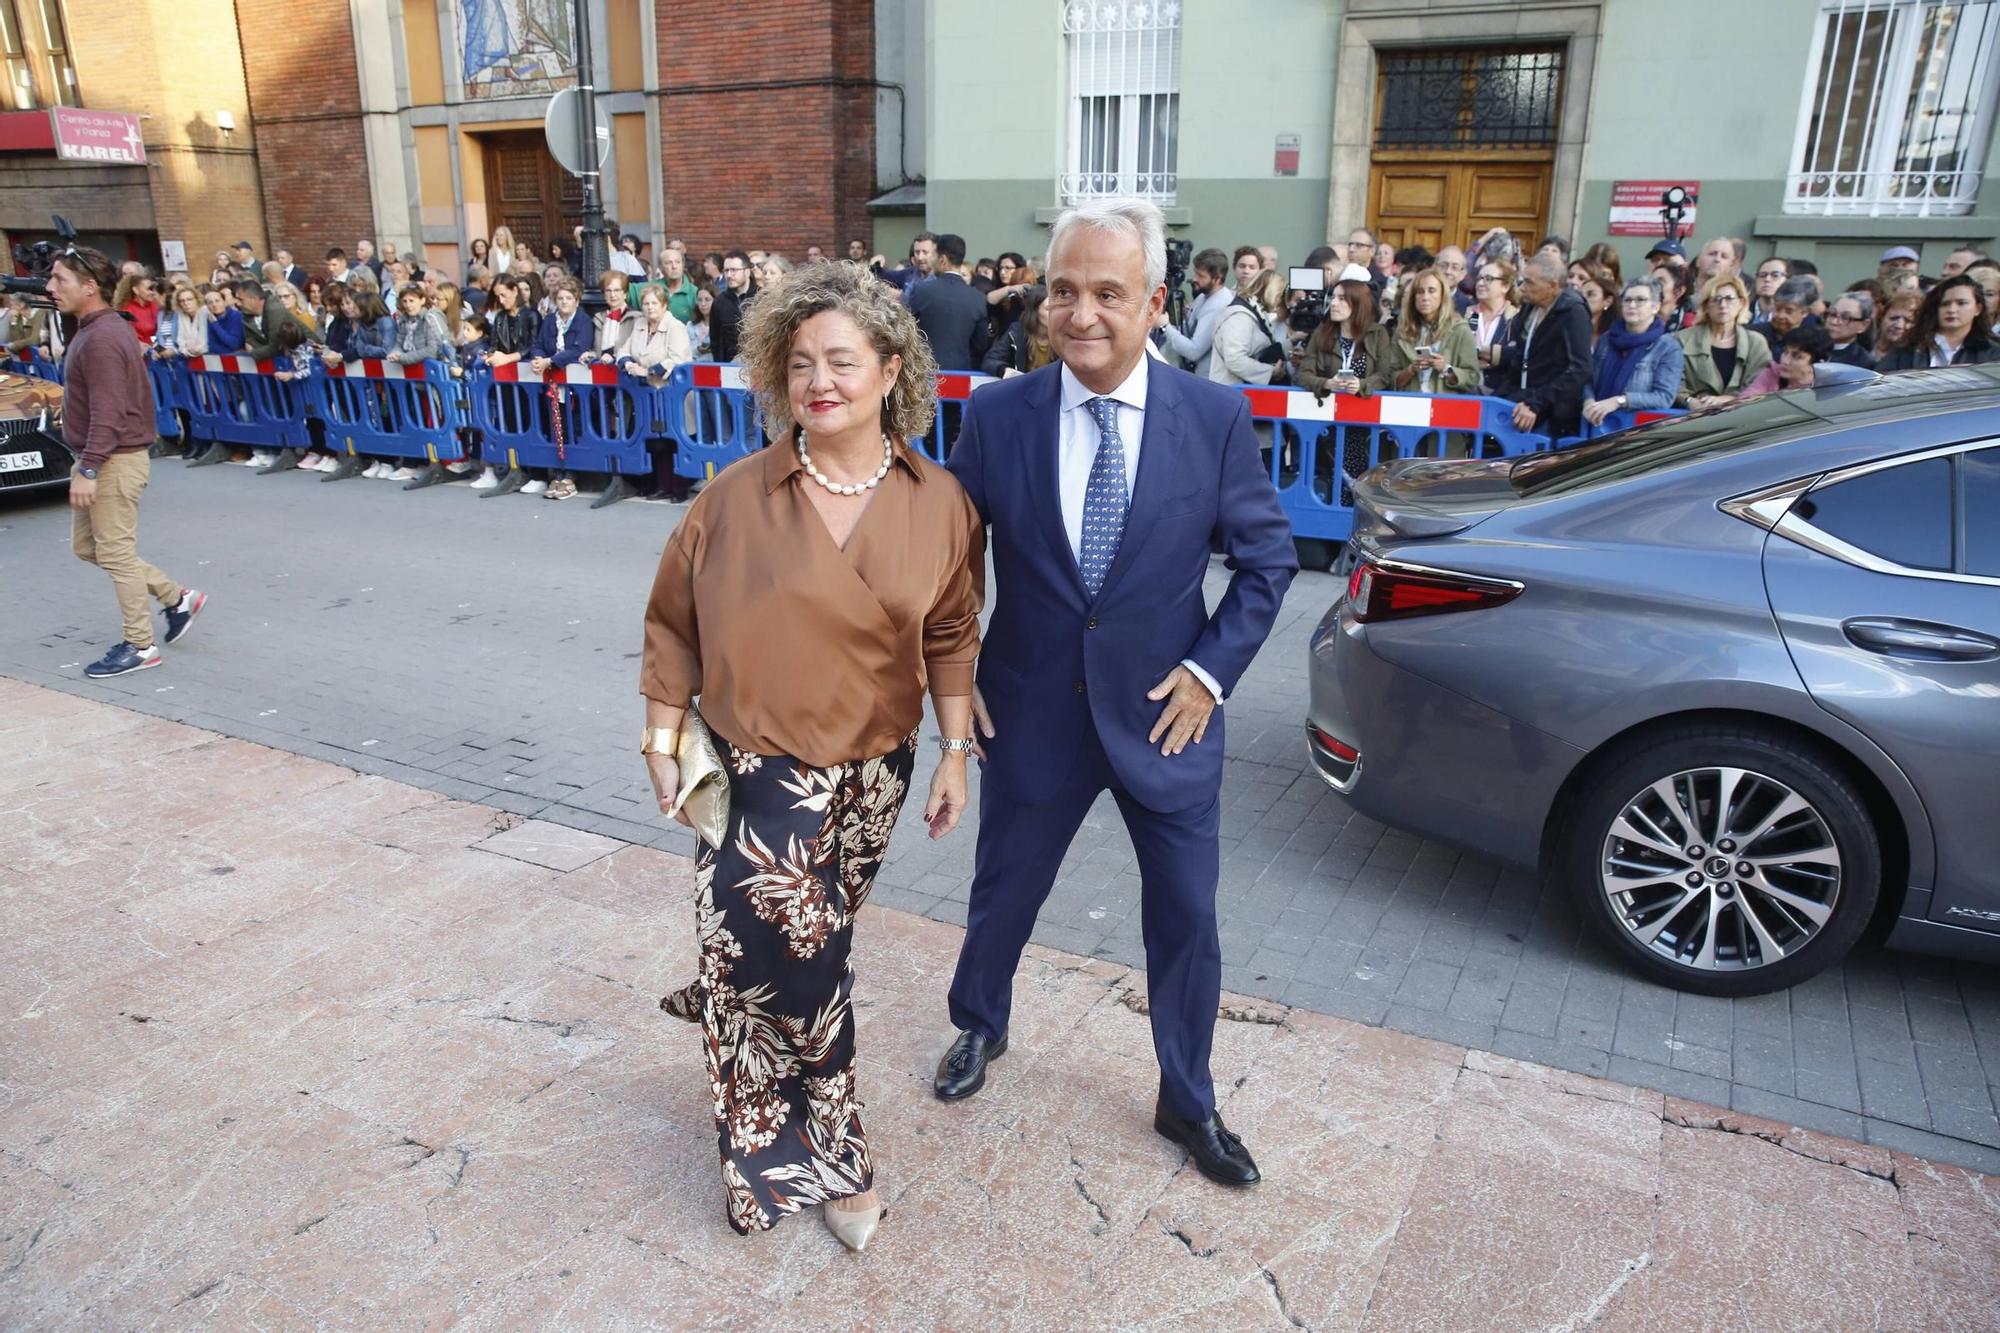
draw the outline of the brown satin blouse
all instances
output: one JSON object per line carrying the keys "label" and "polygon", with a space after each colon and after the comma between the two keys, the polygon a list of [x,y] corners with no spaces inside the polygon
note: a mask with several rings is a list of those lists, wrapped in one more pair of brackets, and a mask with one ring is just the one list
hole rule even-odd
{"label": "brown satin blouse", "polygon": [[921,723],[926,686],[947,697],[972,694],[985,537],[976,509],[949,472],[902,447],[843,548],[838,546],[803,488],[812,485],[793,450],[781,443],[723,470],[693,503],[665,547],[646,614],[641,692],[670,705],[685,706],[697,695],[706,724],[740,748],[826,767],[890,753]]}

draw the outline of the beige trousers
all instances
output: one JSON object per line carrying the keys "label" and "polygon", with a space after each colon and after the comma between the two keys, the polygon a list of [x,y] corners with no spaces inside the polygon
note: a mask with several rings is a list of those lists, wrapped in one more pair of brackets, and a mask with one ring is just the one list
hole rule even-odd
{"label": "beige trousers", "polygon": [[73,549],[77,557],[102,569],[111,578],[120,607],[125,641],[142,650],[155,641],[148,603],[148,594],[164,606],[176,605],[183,593],[179,584],[140,558],[136,549],[139,502],[150,478],[150,459],[145,450],[112,455],[100,470],[93,507],[73,510]]}

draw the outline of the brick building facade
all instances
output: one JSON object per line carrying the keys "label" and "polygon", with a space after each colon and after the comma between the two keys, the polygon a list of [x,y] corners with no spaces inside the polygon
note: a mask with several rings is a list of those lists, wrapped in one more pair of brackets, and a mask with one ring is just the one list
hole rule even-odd
{"label": "brick building facade", "polygon": [[[552,91],[574,83],[573,0],[295,0],[201,5],[145,0],[36,0],[57,6],[68,27],[73,86],[39,95],[35,107],[67,104],[137,116],[146,151],[144,164],[77,163],[0,139],[0,229],[46,235],[49,211],[63,212],[113,255],[159,263],[163,242],[184,246],[189,270],[205,278],[214,251],[245,238],[264,256],[281,245],[316,270],[327,247],[370,237],[456,271],[468,260],[467,243],[505,222],[542,245],[578,220],[576,185],[549,160],[540,131]],[[622,229],[655,244],[679,236],[698,252],[738,245],[800,256],[813,243],[836,253],[850,237],[872,238],[871,197],[903,183],[909,98],[878,57],[878,31],[898,32],[910,0],[588,0],[599,107],[613,143],[601,177],[606,210]]]}
{"label": "brick building facade", "polygon": [[[121,259],[132,256],[157,264],[162,240],[178,240],[205,276],[212,252],[246,238],[263,254],[266,241],[258,185],[259,161],[232,5],[189,5],[171,0],[65,0],[56,10],[73,74],[67,89],[49,85],[41,55],[31,96],[16,97],[11,117],[47,118],[41,107],[64,104],[134,116],[144,143],[144,163],[123,166],[63,158],[51,147],[0,148],[0,229],[7,241],[49,233],[51,212],[67,216],[88,239]],[[15,29],[44,41],[39,6],[32,24]],[[15,7],[17,18],[29,10],[17,0],[0,0]]]}
{"label": "brick building facade", "polygon": [[348,0],[288,0],[283,5],[248,2],[236,6],[243,67],[258,150],[261,210],[274,242],[292,250],[298,261],[317,270],[328,246],[352,247],[356,239],[376,232],[363,135],[355,37]]}

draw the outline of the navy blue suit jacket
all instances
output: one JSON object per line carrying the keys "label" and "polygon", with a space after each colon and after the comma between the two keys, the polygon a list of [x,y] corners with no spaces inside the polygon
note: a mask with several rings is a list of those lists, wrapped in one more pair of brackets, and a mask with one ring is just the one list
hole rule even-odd
{"label": "navy blue suit jacket", "polygon": [[[1121,544],[1096,600],[1088,597],[1062,523],[1058,480],[1060,365],[981,387],[970,401],[948,465],[990,527],[995,579],[993,616],[983,639],[977,679],[995,728],[982,778],[1019,803],[1040,804],[1072,770],[1093,728],[1122,786],[1146,808],[1169,813],[1202,805],[1219,791],[1225,738],[1219,709],[1201,743],[1167,758],[1147,738],[1165,704],[1145,697],[1184,659],[1192,659],[1230,693],[1269,633],[1297,565],[1290,527],[1264,465],[1243,394],[1155,361],[1149,366],[1147,407],[1138,467]],[[1236,571],[1213,616],[1202,599],[1214,537]]]}

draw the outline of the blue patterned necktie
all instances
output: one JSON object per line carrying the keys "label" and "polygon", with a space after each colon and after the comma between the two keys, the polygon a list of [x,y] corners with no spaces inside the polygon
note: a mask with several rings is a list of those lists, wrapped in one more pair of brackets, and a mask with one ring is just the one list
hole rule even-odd
{"label": "blue patterned necktie", "polygon": [[1085,492],[1079,565],[1086,591],[1096,598],[1120,544],[1128,503],[1124,449],[1117,425],[1117,403],[1113,399],[1097,396],[1084,404],[1100,429],[1100,441]]}

